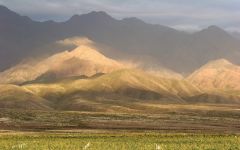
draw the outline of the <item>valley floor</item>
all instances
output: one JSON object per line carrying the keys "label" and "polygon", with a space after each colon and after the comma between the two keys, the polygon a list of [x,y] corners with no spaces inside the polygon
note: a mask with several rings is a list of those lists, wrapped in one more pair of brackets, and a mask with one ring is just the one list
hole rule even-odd
{"label": "valley floor", "polygon": [[4,109],[0,109],[0,129],[4,130],[31,131],[67,130],[97,129],[108,130],[129,130],[147,131],[152,130],[163,133],[191,133],[238,134],[240,133],[240,107],[237,105],[190,105],[168,104],[153,104],[155,103],[148,104],[144,103],[141,109],[125,111],[127,110],[122,111],[118,110],[114,112],[91,112],[69,111],[40,111],[32,110],[32,111]]}
{"label": "valley floor", "polygon": [[27,150],[78,150],[82,149],[87,150],[142,150],[190,150],[188,149],[205,150],[209,149],[224,150],[229,149],[236,150],[240,150],[240,107],[232,105],[190,105],[146,103],[138,105],[139,109],[129,111],[118,109],[114,112],[89,112],[67,111],[48,111],[0,109],[0,150],[18,150],[22,149]]}

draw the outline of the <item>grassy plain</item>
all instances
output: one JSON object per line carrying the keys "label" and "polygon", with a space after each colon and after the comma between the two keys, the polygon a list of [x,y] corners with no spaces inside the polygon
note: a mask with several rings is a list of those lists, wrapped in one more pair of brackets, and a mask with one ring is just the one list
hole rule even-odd
{"label": "grassy plain", "polygon": [[76,150],[138,150],[206,150],[240,150],[240,136],[234,135],[213,135],[191,134],[164,134],[148,132],[123,132],[125,131],[118,132],[106,133],[110,131],[102,132],[96,131],[96,133],[78,133],[23,133],[9,133],[1,134],[0,139],[0,149],[3,150],[15,149],[16,150]]}

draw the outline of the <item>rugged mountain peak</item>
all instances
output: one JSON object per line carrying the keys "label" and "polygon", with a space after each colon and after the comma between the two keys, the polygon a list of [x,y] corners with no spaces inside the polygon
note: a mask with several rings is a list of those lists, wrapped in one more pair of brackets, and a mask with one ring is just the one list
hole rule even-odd
{"label": "rugged mountain peak", "polygon": [[16,13],[12,11],[6,7],[2,5],[0,5],[0,17],[14,17],[12,16],[16,17],[16,16],[20,17],[21,16]]}
{"label": "rugged mountain peak", "polygon": [[64,56],[69,57],[75,57],[80,59],[85,60],[91,61],[96,63],[101,64],[109,65],[118,64],[117,62],[113,60],[106,57],[102,54],[96,49],[92,47],[86,45],[82,45],[80,46],[79,46],[73,50],[72,51],[68,51],[67,55]]}
{"label": "rugged mountain peak", "polygon": [[145,22],[138,18],[134,17],[128,17],[130,18],[125,18],[121,20],[125,22],[138,24],[140,23],[140,24],[144,23],[145,25]]}
{"label": "rugged mountain peak", "polygon": [[25,16],[22,16],[11,10],[4,6],[0,5],[0,18],[1,24],[6,24],[7,27],[10,23],[17,24],[21,22],[28,23],[28,22],[32,22],[32,21],[29,17]]}
{"label": "rugged mountain peak", "polygon": [[[213,25],[208,27],[207,28],[202,30],[202,32],[208,32],[213,33],[216,32],[214,33],[221,32],[228,33],[226,31],[219,27],[215,25]],[[201,32],[201,31],[200,30],[200,32]]]}
{"label": "rugged mountain peak", "polygon": [[110,15],[103,11],[93,11],[91,12],[86,14],[80,15],[75,15],[70,18],[68,22],[76,21],[80,21],[81,19],[94,20],[104,20],[113,19]]}
{"label": "rugged mountain peak", "polygon": [[103,11],[93,11],[87,14],[89,16],[104,17],[108,17],[109,19],[109,17],[113,18],[105,12]]}
{"label": "rugged mountain peak", "polygon": [[221,67],[232,66],[233,64],[227,60],[225,59],[220,59],[212,61],[211,61],[202,67],[205,67],[203,68],[208,67],[218,68]]}
{"label": "rugged mountain peak", "polygon": [[72,51],[68,51],[69,53],[70,54],[77,57],[88,57],[88,56],[92,58],[95,56],[98,56],[105,57],[95,49],[90,47],[91,46],[82,45],[80,46],[79,46],[73,50]]}
{"label": "rugged mountain peak", "polygon": [[8,13],[13,12],[6,7],[2,5],[0,5],[0,10],[1,14],[3,12],[10,12]]}
{"label": "rugged mountain peak", "polygon": [[207,30],[218,31],[225,31],[219,27],[215,25],[212,25],[208,27]]}
{"label": "rugged mountain peak", "polygon": [[198,34],[202,34],[208,37],[212,37],[216,38],[219,37],[217,38],[222,37],[229,37],[230,35],[230,34],[221,28],[217,26],[213,25],[211,26],[207,27],[209,28],[204,29],[199,32],[195,33]]}
{"label": "rugged mountain peak", "polygon": [[76,20],[81,16],[76,14],[72,16],[69,20],[69,21],[74,20]]}

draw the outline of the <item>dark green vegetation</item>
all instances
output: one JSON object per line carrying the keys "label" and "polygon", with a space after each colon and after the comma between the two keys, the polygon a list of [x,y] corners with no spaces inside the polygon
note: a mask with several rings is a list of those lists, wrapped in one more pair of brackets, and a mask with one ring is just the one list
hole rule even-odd
{"label": "dark green vegetation", "polygon": [[240,150],[240,136],[216,135],[207,135],[185,134],[169,134],[147,133],[142,133],[130,132],[125,134],[116,132],[115,133],[103,132],[101,133],[94,133],[90,134],[84,133],[66,133],[68,134],[60,133],[39,133],[35,134],[27,133],[18,133],[18,135],[12,134],[2,134],[0,137],[0,150],[6,150],[13,149],[18,150],[22,149],[27,150],[31,150],[35,149],[40,150],[78,150],[82,149],[87,150],[115,150],[119,149],[124,150],[131,150],[129,149],[138,150],[188,150],[192,149],[197,150]]}

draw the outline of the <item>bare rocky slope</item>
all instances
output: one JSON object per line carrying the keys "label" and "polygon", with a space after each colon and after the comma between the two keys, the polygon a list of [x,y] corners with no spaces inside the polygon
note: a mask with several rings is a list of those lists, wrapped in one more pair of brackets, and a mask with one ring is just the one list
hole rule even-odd
{"label": "bare rocky slope", "polygon": [[225,59],[220,59],[218,60],[212,61],[198,69],[187,78],[188,81],[202,89],[209,90],[216,90],[235,91],[240,91],[240,67],[236,65],[232,64],[232,63]]}
{"label": "bare rocky slope", "polygon": [[96,49],[86,45],[82,45],[70,51],[65,51],[54,55],[39,61],[33,60],[24,62],[17,65],[1,73],[0,74],[0,83],[4,84],[8,83],[19,84],[29,81],[35,80],[39,78],[43,80],[53,80],[55,79],[76,76],[92,76],[99,73],[109,73],[115,70],[125,68],[122,64],[116,61],[106,57],[103,55]]}

